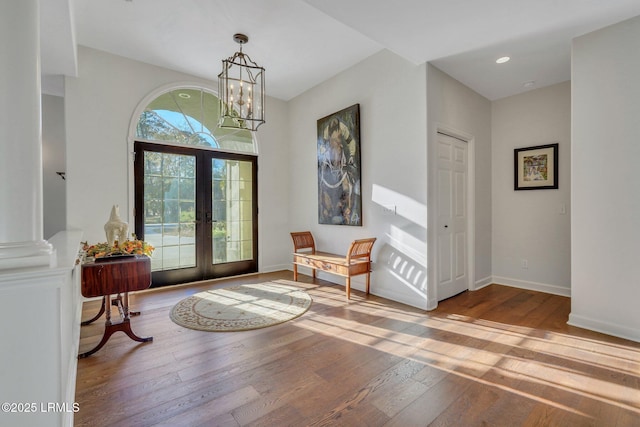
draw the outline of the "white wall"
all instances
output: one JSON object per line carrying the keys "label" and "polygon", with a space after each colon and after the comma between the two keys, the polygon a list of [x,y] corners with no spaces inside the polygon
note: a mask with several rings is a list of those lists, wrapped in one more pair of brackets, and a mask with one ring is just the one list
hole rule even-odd
{"label": "white wall", "polygon": [[[637,52],[638,19],[575,40],[573,90],[565,83],[497,101],[493,104],[430,65],[416,66],[385,50],[286,103],[268,98],[267,123],[259,129],[260,271],[290,268],[290,231],[309,229],[315,234],[319,248],[342,253],[353,238],[375,235],[379,239],[374,248],[372,293],[422,308],[434,308],[435,290],[429,287],[428,206],[427,140],[434,137],[437,125],[444,125],[475,137],[475,279],[479,287],[492,275],[514,285],[563,294],[572,291],[571,323],[636,339],[640,321],[633,302],[638,300],[636,251],[639,231],[634,225],[639,208],[638,187],[633,185],[634,157],[638,152],[639,85],[635,80],[639,66],[637,57],[627,57],[627,50]],[[85,48],[79,48],[80,77],[66,79],[65,115],[67,138],[67,226],[85,229],[88,241],[104,240],[103,226],[112,205],[118,203],[130,220],[127,135],[132,114],[141,99],[158,87],[175,82],[195,82],[214,88],[213,82]],[[360,103],[364,227],[318,225],[317,218],[316,120],[355,103]],[[560,143],[560,190],[513,192],[513,148],[556,141]],[[573,148],[569,151],[569,107],[573,103]],[[384,215],[382,205],[396,205],[398,215]],[[519,261],[526,255],[529,268],[524,272]],[[357,279],[353,287],[363,289],[363,278]],[[533,204],[545,211],[532,216]],[[572,200],[569,204],[570,179],[574,183]],[[571,215],[559,215],[562,203]],[[520,240],[528,242],[527,249],[518,245]],[[568,158],[573,157],[570,176]],[[569,239],[569,218],[573,224]]]}
{"label": "white wall", "polygon": [[[127,172],[133,158],[130,154],[127,138],[134,111],[143,98],[158,88],[175,83],[196,83],[213,90],[218,86],[214,82],[87,48],[79,47],[79,69],[78,78],[67,77],[65,81],[65,113],[67,140],[67,226],[84,230],[88,242],[105,241],[103,227],[108,218],[112,205],[119,204],[121,217],[128,221],[133,232],[133,206],[129,205],[133,184]],[[260,268],[266,270],[281,268],[290,249],[285,243],[287,230],[283,225],[288,217],[287,176],[280,161],[288,158],[285,108],[282,102],[267,98],[267,123],[261,126],[258,133],[260,156],[258,160],[259,169],[260,249]],[[212,69],[212,75],[218,72]]]}
{"label": "white wall", "polygon": [[[430,147],[435,147],[438,128],[471,138],[468,154],[470,163],[469,169],[474,187],[473,191],[475,224],[474,222],[475,234],[470,234],[468,238],[473,239],[474,257],[472,261],[473,289],[491,283],[492,204],[491,171],[492,166],[491,151],[491,102],[433,66],[429,64],[427,77],[428,85],[428,118]],[[430,190],[429,201],[435,201],[435,185]],[[434,265],[435,253],[431,251],[430,265]],[[430,308],[435,308],[436,300],[430,298]],[[435,227],[436,215],[431,215],[432,221],[431,226]],[[435,235],[429,235],[433,242],[431,247],[435,247]],[[430,150],[429,155],[434,158],[435,151]],[[431,169],[435,172],[435,161]],[[433,291],[430,295],[437,298]],[[436,279],[432,274],[434,283]]]}
{"label": "white wall", "polygon": [[293,160],[289,146],[287,107],[285,102],[272,98],[267,97],[266,112],[266,123],[260,126],[257,132],[259,154],[258,161],[258,175],[259,237],[259,268],[260,272],[276,271],[291,268],[291,256],[292,250],[289,229],[290,212],[288,208],[290,203],[289,180],[289,166]]}
{"label": "white wall", "polygon": [[[427,218],[426,123],[426,89],[425,66],[416,66],[387,51],[382,51],[297,97],[289,102],[290,140],[290,225],[288,231],[310,230],[314,234],[317,248],[326,251],[344,253],[353,239],[367,237],[377,237],[372,256],[374,263],[371,285],[371,293],[426,309],[427,262],[426,258]],[[317,120],[356,103],[360,104],[363,227],[324,225],[318,224]],[[396,205],[397,215],[384,215],[382,205]],[[353,279],[353,288],[364,290],[364,279],[360,276]],[[345,283],[335,276],[321,275],[324,279]],[[289,252],[293,246],[289,240]]]}
{"label": "white wall", "polygon": [[[475,257],[472,263],[473,275],[488,283],[491,276],[491,109],[489,101],[430,65],[414,66],[389,51],[382,51],[289,102],[289,115],[292,124],[290,137],[292,165],[291,174],[291,231],[310,230],[314,233],[319,249],[343,253],[352,239],[367,236],[378,237],[373,253],[372,293],[421,308],[432,309],[437,305],[437,294],[430,266],[434,262],[429,256],[428,174],[427,135],[434,138],[437,125],[457,130],[472,136],[476,153],[473,171],[476,204],[475,219]],[[362,177],[363,187],[363,227],[319,225],[317,215],[317,178],[316,125],[318,119],[358,102],[361,110]],[[385,215],[382,208],[387,205],[396,206],[396,216]],[[356,280],[355,288],[363,289],[363,280]],[[340,283],[340,279],[326,275],[321,277]],[[427,98],[429,113],[427,121]]]}
{"label": "white wall", "polygon": [[[492,105],[493,235],[493,270],[494,282],[518,287],[569,296],[571,291],[571,245],[570,202],[571,187],[570,178],[570,137],[571,92],[570,81],[494,101]],[[559,142],[559,189],[514,191],[514,149]],[[522,268],[522,260],[526,260],[528,268]],[[566,213],[560,214],[563,206]]]}
{"label": "white wall", "polygon": [[50,95],[42,95],[42,151],[43,173],[43,212],[44,238],[48,239],[57,233],[66,229],[66,182],[55,172],[64,172],[66,168],[65,152],[64,105],[64,98]]}
{"label": "white wall", "polygon": [[575,39],[572,52],[572,251],[572,304],[570,324],[640,341],[640,261],[640,186],[638,182],[638,162],[640,152],[640,16]]}
{"label": "white wall", "polygon": [[[259,129],[259,219],[260,271],[271,271],[290,267],[291,240],[287,232],[308,229],[315,233],[319,248],[343,253],[352,239],[364,236],[378,236],[373,255],[375,264],[372,285],[372,293],[422,308],[427,308],[427,180],[426,65],[416,66],[385,50],[286,103],[268,97],[267,123]],[[103,226],[114,203],[120,205],[121,213],[133,224],[133,206],[129,206],[132,185],[126,165],[132,160],[128,153],[127,138],[133,112],[142,99],[157,88],[176,82],[191,82],[214,88],[212,82],[91,49],[80,47],[79,52],[79,78],[66,78],[65,111],[67,138],[67,226],[84,229],[88,241],[104,241]],[[316,125],[318,119],[355,103],[360,103],[362,161],[363,227],[318,225],[317,220],[317,186]],[[483,147],[488,144],[488,124],[480,131],[477,123],[486,121],[487,109],[480,113],[486,100],[453,80],[442,77],[444,95],[441,94],[442,120],[479,134],[479,144]],[[477,178],[483,183],[476,188],[482,192],[477,229],[483,238],[477,240],[477,268],[482,278],[490,275],[490,191],[485,184],[490,158],[484,148],[478,157],[486,167],[477,169]],[[397,216],[384,215],[383,205],[395,205]],[[353,287],[364,289],[364,279],[357,277]],[[453,105],[459,101],[463,107]]]}
{"label": "white wall", "polygon": [[73,425],[73,412],[48,412],[40,410],[40,405],[46,406],[49,401],[72,409],[75,394],[77,358],[79,345],[82,304],[80,293],[80,267],[77,263],[79,243],[83,234],[79,231],[57,233],[48,241],[56,248],[56,262],[51,268],[47,266],[6,270],[0,274],[0,299],[4,306],[0,313],[0,341],[2,345],[0,356],[0,401],[30,403],[36,404],[38,409],[27,415],[21,411],[10,413],[3,412],[0,416],[0,426],[35,426],[68,427]]}

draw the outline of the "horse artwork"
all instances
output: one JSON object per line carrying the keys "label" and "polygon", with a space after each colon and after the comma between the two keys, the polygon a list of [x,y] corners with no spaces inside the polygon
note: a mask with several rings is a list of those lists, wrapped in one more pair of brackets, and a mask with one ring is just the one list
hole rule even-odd
{"label": "horse artwork", "polygon": [[318,219],[321,224],[362,226],[360,133],[359,120],[359,103],[318,120],[317,125],[318,195]]}
{"label": "horse artwork", "polygon": [[104,229],[106,234],[107,242],[109,246],[113,246],[116,241],[121,243],[126,241],[128,237],[128,223],[121,220],[119,214],[119,205],[113,205],[110,216],[109,221],[104,225]]}

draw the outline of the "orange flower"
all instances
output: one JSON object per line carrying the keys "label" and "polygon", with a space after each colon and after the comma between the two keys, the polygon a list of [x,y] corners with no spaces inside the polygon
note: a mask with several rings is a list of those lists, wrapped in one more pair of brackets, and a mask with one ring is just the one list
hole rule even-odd
{"label": "orange flower", "polygon": [[92,245],[88,245],[87,242],[83,242],[83,249],[86,254],[86,256],[99,258],[100,257],[117,255],[130,254],[144,255],[151,256],[155,248],[151,245],[143,241],[136,239],[134,235],[134,240],[127,240],[121,243],[116,241],[113,246],[109,246],[108,243],[99,243]]}

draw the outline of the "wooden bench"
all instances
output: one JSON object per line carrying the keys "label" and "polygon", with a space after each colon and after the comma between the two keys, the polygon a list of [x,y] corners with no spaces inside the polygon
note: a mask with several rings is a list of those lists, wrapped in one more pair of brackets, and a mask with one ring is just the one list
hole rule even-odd
{"label": "wooden bench", "polygon": [[316,251],[314,239],[310,231],[303,232],[292,232],[291,235],[294,244],[293,263],[294,281],[297,281],[298,275],[297,269],[298,265],[311,268],[314,280],[316,277],[316,270],[319,270],[345,277],[346,279],[346,293],[347,299],[350,299],[351,282],[351,277],[359,275],[366,274],[366,294],[369,294],[370,284],[371,258],[371,251],[376,238],[371,238],[355,240],[351,243],[346,255],[338,255],[324,252]]}

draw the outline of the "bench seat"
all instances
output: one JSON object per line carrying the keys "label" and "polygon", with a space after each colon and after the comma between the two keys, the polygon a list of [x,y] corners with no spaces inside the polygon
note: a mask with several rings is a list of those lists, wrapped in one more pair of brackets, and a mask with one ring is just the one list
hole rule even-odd
{"label": "bench seat", "polygon": [[351,277],[359,275],[366,274],[366,293],[369,294],[370,282],[371,260],[371,251],[376,238],[359,239],[352,242],[345,256],[326,252],[316,251],[315,246],[315,242],[311,233],[307,231],[304,232],[295,232],[291,233],[294,244],[293,263],[294,277],[294,281],[297,281],[298,274],[297,267],[302,266],[312,268],[313,278],[316,279],[316,270],[338,275],[346,278],[346,294],[348,300],[350,298]]}

